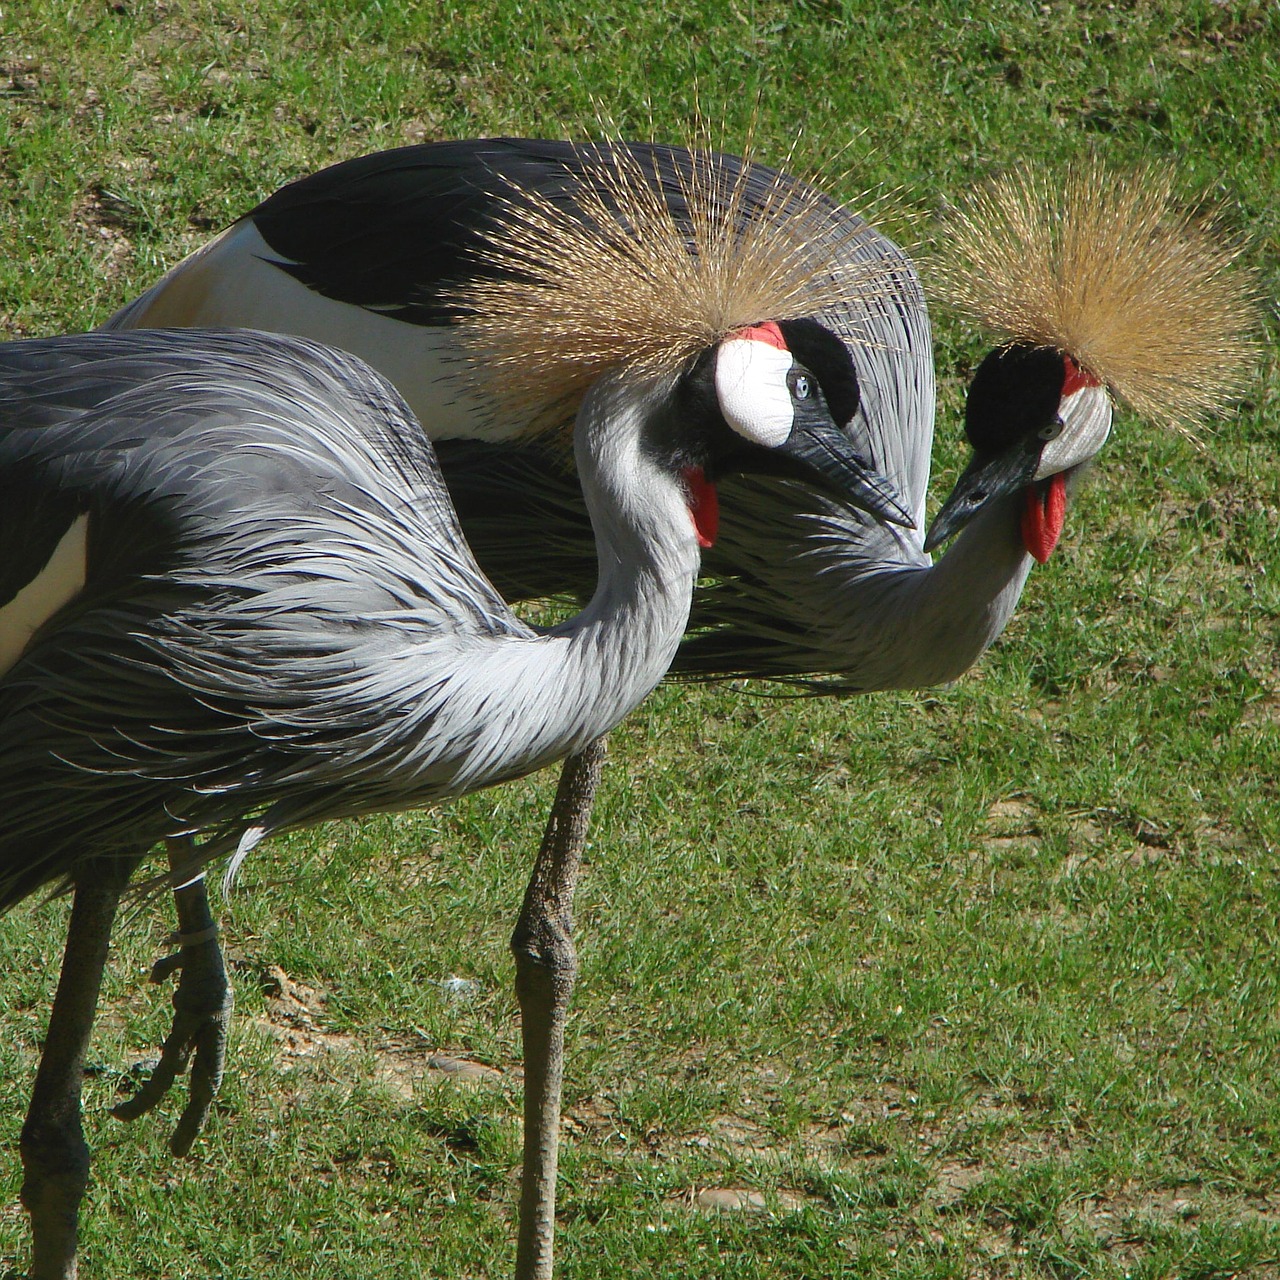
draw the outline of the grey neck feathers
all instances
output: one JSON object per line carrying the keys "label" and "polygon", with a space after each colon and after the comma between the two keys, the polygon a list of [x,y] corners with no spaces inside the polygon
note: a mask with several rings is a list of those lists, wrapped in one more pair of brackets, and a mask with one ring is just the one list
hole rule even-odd
{"label": "grey neck feathers", "polygon": [[969,524],[935,565],[900,571],[869,582],[865,607],[886,633],[875,648],[881,656],[867,689],[920,688],[951,682],[965,673],[1002,633],[1017,605],[1034,561],[1024,548],[1020,528],[1021,494],[992,502]]}
{"label": "grey neck feathers", "polygon": [[719,675],[739,661],[747,674],[790,678],[805,673],[835,676],[852,691],[919,688],[950,682],[968,669],[1000,634],[1015,608],[1033,561],[1023,548],[1020,532],[1020,498],[996,502],[979,514],[935,565],[921,549],[922,531],[907,532],[878,525],[866,514],[824,503],[825,511],[798,516],[796,496],[781,488],[726,488],[720,549],[709,557],[707,569],[714,574],[724,565],[744,576],[729,580],[734,592],[719,607],[734,625],[724,634],[731,648],[715,654],[702,669],[695,659],[677,670]]}
{"label": "grey neck feathers", "polygon": [[[829,669],[848,674],[864,691],[921,688],[947,683],[961,677],[1001,635],[1017,606],[1034,561],[1025,549],[1021,533],[1022,491],[992,502],[967,526],[935,564],[904,565],[868,575],[842,594],[840,617],[844,619],[845,635],[828,641],[833,656],[843,650],[845,666],[833,662]],[[1090,466],[1086,464],[1074,468],[1067,477],[1068,500],[1078,491]]]}
{"label": "grey neck feathers", "polygon": [[[892,642],[880,646],[882,661],[869,688],[914,688],[949,682],[966,672],[1002,633],[1018,603],[1033,562],[1023,545],[1021,523],[1023,491],[990,503],[960,535],[933,567],[891,576],[872,614],[900,633]],[[1060,439],[1072,441],[1073,457],[1087,456],[1066,472],[1066,487],[1069,500],[1076,493],[1109,431],[1111,422],[1111,401],[1104,390],[1100,388],[1064,401],[1067,424]]]}
{"label": "grey neck feathers", "polygon": [[700,557],[682,483],[648,458],[642,445],[643,420],[664,389],[606,377],[590,390],[579,413],[574,435],[578,469],[596,540],[599,570],[597,589],[583,612],[538,637],[497,641],[487,658],[470,664],[455,677],[456,698],[463,709],[474,695],[519,690],[506,715],[476,729],[477,743],[457,780],[461,784],[503,770],[503,759],[518,763],[521,774],[582,747],[610,729],[659,682],[669,667],[687,623]]}

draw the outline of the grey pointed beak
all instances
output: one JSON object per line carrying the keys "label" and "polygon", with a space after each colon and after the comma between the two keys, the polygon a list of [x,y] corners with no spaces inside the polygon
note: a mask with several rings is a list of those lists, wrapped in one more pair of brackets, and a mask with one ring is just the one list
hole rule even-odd
{"label": "grey pointed beak", "polygon": [[852,501],[882,522],[909,528],[915,527],[916,520],[891,481],[876,470],[868,452],[859,448],[847,433],[829,423],[798,424],[787,441],[774,450],[786,462],[789,473],[818,486],[837,498]]}
{"label": "grey pointed beak", "polygon": [[924,551],[930,552],[956,534],[977,515],[980,510],[994,499],[1017,491],[1033,482],[1039,463],[1040,441],[1033,450],[1021,442],[998,454],[973,457],[932,522],[924,542]]}

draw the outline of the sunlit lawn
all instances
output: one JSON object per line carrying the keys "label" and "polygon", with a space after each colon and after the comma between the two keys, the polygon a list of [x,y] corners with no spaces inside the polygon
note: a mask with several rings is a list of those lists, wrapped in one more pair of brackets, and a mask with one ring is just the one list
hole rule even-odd
{"label": "sunlit lawn", "polygon": [[[840,700],[767,697],[768,688],[662,688],[616,735],[577,913],[582,970],[570,1034],[559,1258],[563,1277],[1267,1276],[1280,1274],[1280,1120],[1276,954],[1280,914],[1280,590],[1275,349],[1248,403],[1199,448],[1123,417],[1053,561],[1034,575],[1015,624],[975,672],[951,689]],[[491,134],[582,135],[605,115],[630,136],[688,137],[696,103],[735,148],[751,127],[762,156],[820,169],[843,196],[886,182],[929,210],[1015,157],[1054,162],[1082,150],[1175,160],[1186,189],[1227,201],[1274,298],[1280,245],[1280,14],[1269,4],[921,5],[902,13],[865,3],[650,5],[465,5],[30,3],[0,7],[0,333],[18,337],[90,326],[280,182],[341,157],[410,141]],[[166,1031],[168,991],[144,983],[171,923],[165,903],[140,906],[119,925],[85,1098],[95,1169],[82,1229],[85,1277],[498,1277],[511,1271],[520,1111],[519,1039],[506,946],[554,779],[548,776],[472,798],[445,811],[325,828],[257,851],[231,901],[220,904],[240,1000],[224,1099],[191,1160],[172,1161],[163,1144],[179,1106],[126,1128],[105,1114]],[[61,951],[65,904],[26,905],[1,922],[0,1275],[21,1276],[28,1257],[16,1144]],[[961,385],[982,340],[941,318],[937,500],[956,471]]]}

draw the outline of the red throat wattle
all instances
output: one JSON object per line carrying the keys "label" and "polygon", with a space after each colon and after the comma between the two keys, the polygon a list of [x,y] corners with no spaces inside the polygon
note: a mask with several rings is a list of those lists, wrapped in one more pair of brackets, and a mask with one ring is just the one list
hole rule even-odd
{"label": "red throat wattle", "polygon": [[718,496],[714,484],[708,480],[701,467],[689,467],[683,473],[688,495],[689,510],[699,546],[705,549],[713,546],[718,532],[719,515]]}
{"label": "red throat wattle", "polygon": [[1064,473],[1057,473],[1046,481],[1030,485],[1025,491],[1025,505],[1021,523],[1021,532],[1025,548],[1037,562],[1044,564],[1050,557],[1060,537],[1065,521],[1066,501]]}

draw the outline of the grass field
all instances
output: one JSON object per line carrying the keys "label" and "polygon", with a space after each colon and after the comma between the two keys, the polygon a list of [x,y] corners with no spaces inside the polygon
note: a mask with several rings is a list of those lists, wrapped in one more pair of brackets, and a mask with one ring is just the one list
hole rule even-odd
{"label": "grass field", "polygon": [[[770,699],[767,688],[663,688],[616,734],[577,911],[582,971],[569,1034],[559,1253],[562,1277],[805,1278],[1280,1276],[1280,468],[1280,369],[1273,344],[1248,401],[1197,447],[1123,416],[1050,564],[1034,573],[1017,620],[975,672],[951,689],[847,700]],[[931,210],[1014,158],[1057,162],[1091,148],[1114,160],[1172,159],[1185,189],[1226,205],[1273,299],[1280,295],[1280,9],[1268,3],[922,3],[898,13],[865,0],[620,2],[596,12],[570,0],[404,5],[311,0],[0,0],[0,336],[87,328],[281,182],[334,160],[411,141],[492,134],[582,136],[603,114],[627,135],[682,141],[699,110],[734,147],[826,172],[840,195],[886,183]],[[548,775],[435,812],[326,828],[262,847],[221,911],[239,996],[230,1078],[207,1133],[186,1162],[163,1148],[178,1105],[127,1128],[105,1114],[167,1029],[169,991],[144,985],[171,921],[165,903],[139,909],[118,927],[85,1099],[95,1170],[83,1221],[83,1275],[94,1278],[497,1277],[510,1273],[519,1142],[519,1043],[506,945],[554,779]],[[57,970],[66,906],[25,906],[0,923],[0,1277],[21,1277],[27,1254],[16,1143]],[[956,474],[962,387],[982,339],[937,319],[941,400],[934,503]]]}

